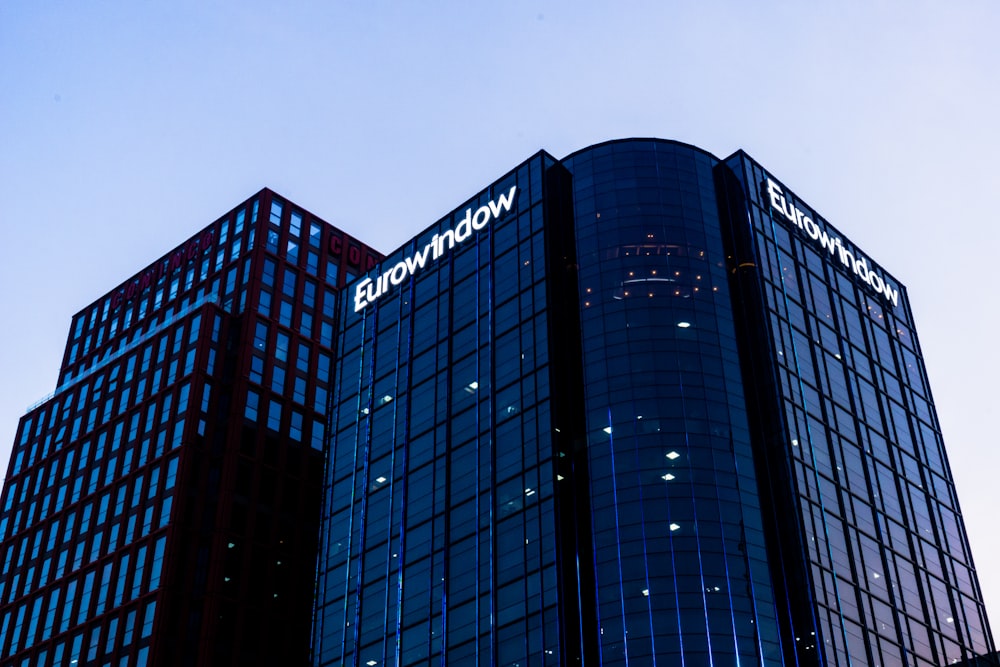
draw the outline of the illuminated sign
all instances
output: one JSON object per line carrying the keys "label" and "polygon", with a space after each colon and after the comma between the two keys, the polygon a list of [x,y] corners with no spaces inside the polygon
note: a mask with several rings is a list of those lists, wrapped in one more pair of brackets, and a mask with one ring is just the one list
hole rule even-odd
{"label": "illuminated sign", "polygon": [[869,260],[859,253],[857,257],[843,245],[842,240],[823,229],[803,211],[791,203],[778,184],[768,178],[764,188],[770,200],[771,209],[780,213],[789,221],[800,229],[832,257],[836,258],[874,291],[882,295],[895,306],[898,304],[898,288],[891,287],[886,279],[881,276],[868,266]]}
{"label": "illuminated sign", "polygon": [[516,197],[517,186],[512,186],[506,195],[502,195],[473,212],[472,208],[467,209],[464,217],[455,227],[440,234],[435,234],[422,250],[404,259],[374,279],[367,277],[363,279],[356,285],[354,293],[354,311],[359,312],[389,292],[391,286],[397,286],[421,269],[430,261],[436,261],[454,247],[470,238],[472,234],[486,228],[492,219],[497,219],[510,210]]}
{"label": "illuminated sign", "polygon": [[111,302],[112,309],[117,309],[124,303],[133,299],[140,295],[147,289],[158,282],[161,278],[174,272],[186,262],[190,262],[211,246],[214,239],[214,233],[213,229],[208,229],[186,244],[158,262],[152,265],[112,295]]}

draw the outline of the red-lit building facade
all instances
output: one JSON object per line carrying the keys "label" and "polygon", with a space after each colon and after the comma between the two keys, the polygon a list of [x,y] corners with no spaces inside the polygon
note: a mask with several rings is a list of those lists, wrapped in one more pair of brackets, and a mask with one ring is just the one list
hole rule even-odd
{"label": "red-lit building facade", "polygon": [[54,394],[29,410],[20,422],[0,506],[0,665],[301,664],[308,660],[326,425],[338,289],[381,258],[371,249],[265,188],[75,315]]}

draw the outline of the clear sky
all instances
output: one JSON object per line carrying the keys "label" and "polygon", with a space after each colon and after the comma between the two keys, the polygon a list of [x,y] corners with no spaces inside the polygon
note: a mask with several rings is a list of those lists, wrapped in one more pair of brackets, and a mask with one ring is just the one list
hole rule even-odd
{"label": "clear sky", "polygon": [[1000,4],[994,0],[793,2],[693,1],[526,2],[330,0],[326,2],[90,2],[6,0],[0,7],[0,468],[5,472],[19,417],[53,389],[72,315],[265,185],[377,248],[391,250],[542,147],[557,156],[612,137],[655,136],[693,143],[723,157],[742,147],[907,286],[988,610],[1000,615],[1000,543],[995,486],[1000,462],[996,427],[998,301],[994,268],[1000,234],[991,198],[1000,194]]}

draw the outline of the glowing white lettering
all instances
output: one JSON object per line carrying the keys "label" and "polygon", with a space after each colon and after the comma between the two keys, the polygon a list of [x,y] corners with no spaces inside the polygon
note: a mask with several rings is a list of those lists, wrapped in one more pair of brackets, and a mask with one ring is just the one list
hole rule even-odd
{"label": "glowing white lettering", "polygon": [[517,186],[512,186],[509,191],[475,210],[468,208],[464,217],[454,228],[433,236],[423,249],[404,259],[375,278],[365,277],[355,285],[354,298],[354,312],[360,312],[388,292],[391,286],[398,286],[428,264],[428,260],[435,261],[445,255],[451,249],[469,239],[474,233],[486,228],[491,220],[498,219],[512,208],[517,195]]}
{"label": "glowing white lettering", "polygon": [[830,256],[838,259],[866,284],[891,302],[893,306],[898,305],[898,288],[894,288],[881,276],[875,273],[868,265],[868,259],[863,256],[856,257],[844,246],[841,239],[831,235],[824,230],[803,211],[792,204],[779,185],[770,179],[766,180],[766,191],[772,209],[779,213],[813,240],[818,242],[819,246],[828,252]]}

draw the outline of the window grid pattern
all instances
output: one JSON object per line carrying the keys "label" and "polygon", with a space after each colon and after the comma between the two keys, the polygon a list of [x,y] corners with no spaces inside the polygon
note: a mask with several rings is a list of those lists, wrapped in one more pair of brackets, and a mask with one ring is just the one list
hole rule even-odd
{"label": "window grid pattern", "polygon": [[141,606],[152,604],[159,587],[167,529],[170,522],[178,470],[178,450],[188,415],[198,416],[197,404],[192,405],[192,383],[204,317],[219,318],[209,309],[151,330],[141,344],[85,375],[53,399],[23,418],[13,462],[4,490],[0,526],[0,626],[7,627],[0,648],[2,655],[13,655],[51,641],[51,657],[65,653],[67,660],[95,659],[107,653],[115,655],[137,651],[148,635],[126,636],[124,620],[138,608],[130,602],[146,600]]}
{"label": "window grid pattern", "polygon": [[423,234],[382,265],[390,268],[406,254],[424,247],[433,234],[454,228],[469,207],[475,210],[516,184],[519,190],[516,208],[390,293],[361,316],[345,298],[334,404],[326,506],[320,558],[320,595],[314,641],[317,664],[528,664],[560,664],[553,488],[555,481],[549,411],[545,253],[541,209],[543,158],[530,161]]}
{"label": "window grid pattern", "polygon": [[[759,260],[762,298],[766,308],[785,435],[783,445],[792,461],[792,481],[800,498],[796,519],[802,526],[819,631],[818,639],[810,631],[808,641],[827,664],[934,665],[952,664],[991,652],[993,644],[905,290],[900,286],[897,306],[870,288],[813,240],[774,210],[760,188],[770,175],[745,156],[730,161],[749,194],[755,252]],[[797,198],[794,204],[830,235],[836,231]],[[853,258],[863,254],[844,243]]]}
{"label": "window grid pattern", "polygon": [[[0,507],[1,556],[8,564],[0,581],[0,664],[125,664],[201,662],[215,664],[306,660],[313,595],[313,575],[322,483],[322,447],[325,440],[337,292],[347,274],[375,261],[376,253],[265,189],[73,317],[56,392],[32,408],[22,421]],[[258,348],[254,328],[260,323],[264,365],[250,362]],[[244,421],[256,395],[262,421]]]}

